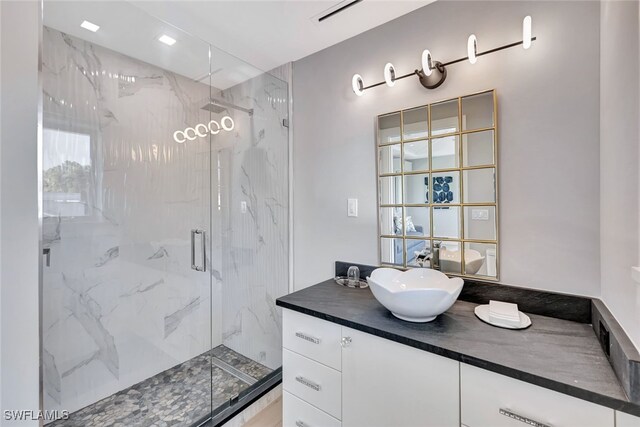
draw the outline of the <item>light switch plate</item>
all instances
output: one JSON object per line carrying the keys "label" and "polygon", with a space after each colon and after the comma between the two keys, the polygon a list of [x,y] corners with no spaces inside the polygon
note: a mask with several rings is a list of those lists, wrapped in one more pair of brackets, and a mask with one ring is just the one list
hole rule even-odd
{"label": "light switch plate", "polygon": [[241,213],[243,213],[243,214],[247,212],[247,202],[245,201],[241,201]]}
{"label": "light switch plate", "polygon": [[348,201],[348,206],[347,215],[350,217],[357,217],[358,215],[358,199],[353,198],[349,198]]}
{"label": "light switch plate", "polygon": [[472,220],[489,220],[489,213],[488,209],[472,209]]}

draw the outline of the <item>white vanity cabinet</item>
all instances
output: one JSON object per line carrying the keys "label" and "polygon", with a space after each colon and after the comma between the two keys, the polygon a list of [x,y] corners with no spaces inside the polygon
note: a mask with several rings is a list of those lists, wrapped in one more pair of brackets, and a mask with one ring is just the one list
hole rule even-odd
{"label": "white vanity cabinet", "polygon": [[347,427],[387,427],[391,426],[416,427],[459,427],[459,362],[442,357],[369,334],[343,327],[343,336],[348,339],[342,351],[342,426]]}
{"label": "white vanity cabinet", "polygon": [[614,427],[614,410],[544,388],[469,365],[461,363],[460,372],[461,407],[461,424],[467,427],[521,427],[527,425],[537,427]]}
{"label": "white vanity cabinet", "polygon": [[640,427],[640,419],[593,403],[405,345],[333,323],[285,309],[283,315],[283,427],[522,427],[527,425],[537,427]]}
{"label": "white vanity cabinet", "polygon": [[285,309],[283,313],[283,427],[391,427],[459,427],[459,363],[430,353],[332,323]]}
{"label": "white vanity cabinet", "polygon": [[616,411],[616,427],[640,427],[640,418],[629,414],[618,411]]}

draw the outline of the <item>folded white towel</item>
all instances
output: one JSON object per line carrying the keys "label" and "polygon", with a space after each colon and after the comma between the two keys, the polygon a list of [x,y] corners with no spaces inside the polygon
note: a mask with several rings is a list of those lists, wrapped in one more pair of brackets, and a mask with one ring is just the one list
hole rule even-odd
{"label": "folded white towel", "polygon": [[491,300],[489,304],[489,318],[491,322],[509,325],[516,326],[520,324],[520,317],[517,304],[515,304]]}

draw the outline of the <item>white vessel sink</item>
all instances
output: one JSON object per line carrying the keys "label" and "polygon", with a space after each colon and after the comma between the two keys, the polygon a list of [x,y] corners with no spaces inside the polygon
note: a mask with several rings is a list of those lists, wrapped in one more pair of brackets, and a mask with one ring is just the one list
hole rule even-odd
{"label": "white vessel sink", "polygon": [[[443,247],[439,252],[439,258],[441,269],[448,272],[461,272],[461,252],[458,250],[454,251],[450,251]],[[465,249],[464,256],[465,254],[465,274],[475,274],[479,271],[483,264],[485,257],[481,255],[481,253],[472,249]]]}
{"label": "white vessel sink", "polygon": [[450,308],[456,300],[460,293],[464,283],[461,278],[449,278],[439,271],[426,268],[415,268],[404,272],[391,268],[378,268],[366,279],[375,298],[395,316],[403,320],[414,322],[428,322],[434,320],[437,316]]}

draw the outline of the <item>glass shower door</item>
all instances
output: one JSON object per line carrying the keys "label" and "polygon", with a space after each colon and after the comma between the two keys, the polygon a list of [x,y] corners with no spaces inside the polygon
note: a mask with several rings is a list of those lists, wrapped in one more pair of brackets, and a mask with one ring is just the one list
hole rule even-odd
{"label": "glass shower door", "polygon": [[[78,426],[103,426],[117,421],[127,426],[188,425],[211,412],[212,381],[209,351],[213,348],[211,268],[211,111],[204,109],[211,97],[209,45],[155,19],[127,2],[58,2],[44,2],[42,74],[43,88],[43,245],[50,255],[43,268],[42,311],[44,409],[71,412],[68,420],[54,421],[51,425]],[[86,20],[101,27],[94,33],[79,25]],[[159,42],[161,34],[176,41],[171,45]]]}

